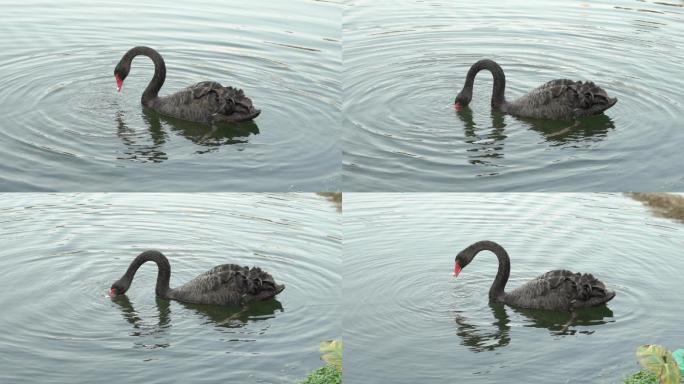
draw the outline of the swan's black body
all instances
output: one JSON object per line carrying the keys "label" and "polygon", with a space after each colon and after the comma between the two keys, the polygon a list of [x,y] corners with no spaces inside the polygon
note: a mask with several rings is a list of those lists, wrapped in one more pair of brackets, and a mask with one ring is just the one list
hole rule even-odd
{"label": "swan's black body", "polygon": [[156,287],[156,295],[165,299],[171,299],[189,303],[239,306],[254,301],[270,299],[274,297],[284,289],[284,285],[276,284],[272,276],[257,267],[248,268],[233,264],[219,265],[200,275],[186,284],[174,289],[169,287],[171,269],[168,260],[160,251],[146,251],[137,256],[131,264],[125,274],[110,287],[110,295],[114,296],[123,294],[129,289],[135,274],[142,264],[148,261],[154,261],[158,267],[158,273]]}
{"label": "swan's black body", "polygon": [[119,91],[123,82],[128,75],[133,58],[139,55],[147,56],[154,62],[155,68],[154,76],[144,91],[141,100],[142,104],[157,111],[162,114],[189,121],[204,123],[223,122],[229,122],[233,123],[252,120],[260,114],[260,110],[254,108],[250,99],[244,95],[242,90],[231,87],[224,87],[219,83],[211,81],[201,82],[181,90],[171,95],[160,97],[158,93],[164,83],[166,75],[166,69],[164,61],[160,54],[152,48],[139,46],[133,48],[126,52],[117,65],[114,72]]}
{"label": "swan's black body", "polygon": [[455,103],[457,108],[468,106],[471,100],[474,80],[477,73],[485,69],[492,73],[494,82],[491,103],[492,107],[501,111],[515,116],[559,120],[573,120],[583,117],[599,114],[610,108],[616,103],[618,99],[608,97],[607,92],[592,82],[575,81],[567,79],[552,80],[534,89],[527,94],[512,102],[507,102],[504,95],[505,87],[505,76],[501,67],[495,61],[484,59],[473,64],[467,74],[465,85],[455,98]]}
{"label": "swan's black body", "polygon": [[490,300],[521,308],[561,311],[572,311],[573,309],[597,306],[606,303],[615,296],[615,292],[606,289],[604,283],[589,274],[572,273],[566,270],[556,270],[548,272],[532,280],[510,292],[503,292],[510,273],[510,262],[507,252],[497,243],[490,241],[479,241],[466,248],[456,256],[455,263],[454,276],[458,276],[461,270],[466,267],[479,252],[486,250],[493,252],[499,260],[498,272],[489,292]]}

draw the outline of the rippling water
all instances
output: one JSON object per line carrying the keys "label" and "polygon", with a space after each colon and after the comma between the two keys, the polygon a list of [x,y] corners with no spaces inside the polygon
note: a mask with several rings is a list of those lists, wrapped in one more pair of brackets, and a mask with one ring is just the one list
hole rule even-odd
{"label": "rippling water", "polygon": [[[570,191],[681,190],[684,186],[680,163],[684,134],[682,130],[684,69],[680,64],[684,59],[684,9],[681,2],[609,1],[496,1],[456,2],[444,0],[367,1],[353,0],[345,8],[343,29],[344,157],[345,189],[352,191],[400,191],[547,190]],[[583,120],[581,126],[571,133],[548,137],[571,123],[521,119],[492,112],[490,105],[492,77],[485,71],[477,77],[471,106],[457,114],[453,108],[454,97],[463,85],[468,68],[480,58],[491,58],[501,64],[507,76],[506,96],[512,100],[550,79],[564,78],[595,81],[620,101],[603,115]]]}
{"label": "rippling water", "polygon": [[[345,194],[344,221],[344,298],[345,381],[369,383],[441,383],[445,382],[492,383],[512,382],[529,383],[613,383],[639,369],[635,359],[636,346],[647,343],[663,344],[673,349],[681,347],[681,273],[684,263],[681,257],[684,234],[681,223],[653,216],[642,204],[621,195],[588,194]],[[540,311],[522,311],[488,302],[488,291],[498,268],[495,256],[485,253],[477,257],[455,280],[451,276],[455,254],[468,245],[484,238],[502,243],[511,257],[510,287],[515,287],[549,270],[565,268],[594,274],[616,292],[616,297],[605,307],[580,312],[576,320],[564,331],[569,315]]]}
{"label": "rippling water", "polygon": [[[315,191],[340,189],[341,155],[339,144],[341,48],[340,43],[341,6],[337,3],[306,0],[245,2],[210,0],[183,4],[149,0],[111,3],[100,1],[82,2],[68,0],[56,5],[50,2],[4,3],[0,47],[0,190],[133,191],[147,190],[196,191]],[[200,81],[213,80],[242,88],[263,113],[252,123],[222,126],[214,130],[202,125],[190,124],[144,112],[139,99],[154,70],[149,58],[136,58],[122,93],[117,93],[112,71],[123,54],[134,45],[146,45],[156,48],[166,60],[167,78],[161,96]]]}
{"label": "rippling water", "polygon": [[[0,341],[0,383],[31,383],[98,382],[103,377],[112,382],[180,382],[293,383],[320,365],[318,342],[341,335],[340,311],[341,216],[330,201],[315,195],[108,194],[14,194],[0,196],[0,243],[1,292]],[[159,249],[169,257],[173,270],[171,286],[177,286],[216,265],[226,263],[260,265],[287,287],[275,300],[252,305],[246,313],[214,306],[189,305],[154,298],[156,267],[146,264],[141,268],[126,296],[114,301],[107,297],[108,286],[122,275],[135,256],[144,249]]]}

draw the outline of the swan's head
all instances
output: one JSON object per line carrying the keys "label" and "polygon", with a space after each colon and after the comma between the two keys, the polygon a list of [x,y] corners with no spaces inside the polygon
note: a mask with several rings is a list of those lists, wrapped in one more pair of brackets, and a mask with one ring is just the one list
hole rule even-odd
{"label": "swan's head", "polygon": [[457,277],[460,273],[462,269],[466,267],[469,264],[473,257],[473,255],[468,254],[467,249],[462,251],[456,256],[455,261],[454,270],[452,274],[453,277]]}
{"label": "swan's head", "polygon": [[472,92],[466,89],[463,89],[462,91],[458,93],[455,99],[454,103],[454,107],[457,111],[464,107],[469,106],[467,105],[471,102],[472,96]]}
{"label": "swan's head", "polygon": [[127,291],[130,286],[130,282],[128,282],[124,280],[119,280],[115,282],[114,282],[110,288],[109,292],[109,296],[113,298],[119,295],[123,295]]}
{"label": "swan's head", "polygon": [[123,83],[123,82],[128,75],[130,71],[130,66],[125,64],[121,62],[115,67],[114,74],[117,84],[117,91],[120,91],[122,87]]}
{"label": "swan's head", "polygon": [[466,258],[463,256],[463,252],[462,252],[457,255],[456,254],[456,259],[454,262],[454,270],[455,271],[450,274],[454,277],[458,277],[458,274],[462,272],[461,271],[470,261]]}

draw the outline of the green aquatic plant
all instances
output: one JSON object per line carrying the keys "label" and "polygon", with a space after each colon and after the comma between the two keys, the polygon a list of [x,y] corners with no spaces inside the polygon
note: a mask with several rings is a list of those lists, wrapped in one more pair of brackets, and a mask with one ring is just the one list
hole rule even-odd
{"label": "green aquatic plant", "polygon": [[304,381],[300,382],[300,384],[341,384],[341,372],[334,367],[330,365],[326,365],[321,367],[310,373]]}
{"label": "green aquatic plant", "polygon": [[300,382],[300,384],[341,384],[342,376],[342,340],[328,340],[320,343],[319,351],[322,354],[321,359],[326,362],[326,365],[317,369],[310,373],[304,381]]}
{"label": "green aquatic plant", "polygon": [[624,384],[659,384],[658,378],[655,374],[650,371],[646,369],[643,369],[629,376],[624,380]]}
{"label": "green aquatic plant", "polygon": [[636,354],[640,364],[643,367],[654,374],[659,380],[661,384],[680,384],[681,376],[679,368],[670,351],[663,346],[650,344],[652,345],[643,345],[638,347]]}

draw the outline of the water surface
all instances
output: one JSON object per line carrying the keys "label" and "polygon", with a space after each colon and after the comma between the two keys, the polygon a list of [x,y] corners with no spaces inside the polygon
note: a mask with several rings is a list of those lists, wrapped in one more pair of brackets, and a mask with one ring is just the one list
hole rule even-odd
{"label": "water surface", "polygon": [[[650,343],[662,344],[674,349],[684,346],[681,330],[681,272],[684,267],[681,251],[684,240],[684,227],[676,221],[653,216],[645,205],[618,194],[345,194],[344,221],[344,301],[345,381],[371,383],[503,383],[616,383],[639,368],[634,354],[638,345]],[[470,244],[486,238],[504,245],[511,258],[510,290],[549,270],[562,269],[594,274],[616,292],[616,296],[607,306],[581,311],[573,322],[568,314],[517,309],[489,303],[488,292],[498,269],[495,255],[484,251],[455,279],[451,277],[456,253]]]}
{"label": "water surface", "polygon": [[[344,156],[345,189],[352,191],[573,191],[682,190],[684,185],[680,164],[680,149],[684,144],[682,91],[684,84],[684,20],[682,2],[608,1],[484,1],[408,0],[398,1],[353,0],[345,8],[343,28]],[[453,108],[454,97],[464,84],[466,73],[473,63],[485,57],[499,62],[506,73],[506,96],[511,100],[552,79],[593,80],[620,101],[603,115],[582,119],[580,127],[566,134],[548,137],[573,123],[521,119],[491,111],[490,102],[492,83],[490,74],[484,70],[476,79],[472,104],[458,114]]]}
{"label": "water surface", "polygon": [[[337,3],[306,0],[245,2],[208,0],[190,3],[145,0],[132,2],[78,1],[51,2],[47,1],[3,3],[0,50],[0,190],[9,191],[298,191],[340,190],[341,152],[339,144],[341,47],[340,42],[341,7]],[[242,88],[263,113],[252,123],[211,127],[165,118],[142,108],[139,97],[154,73],[152,62],[143,56],[135,59],[121,94],[116,92],[113,69],[123,54],[135,45],[146,45],[157,49],[166,60],[167,79],[159,95],[165,95],[201,81],[211,80]]]}
{"label": "water surface", "polygon": [[[168,383],[170,378],[177,382],[274,383],[295,383],[320,364],[318,342],[341,336],[340,306],[341,217],[332,203],[319,196],[292,194],[271,195],[151,194],[26,194],[1,195],[0,268],[3,272],[0,287],[1,328],[0,343],[0,383],[90,383],[98,381]],[[167,255],[172,266],[171,287],[181,285],[214,266],[226,263],[257,265],[272,273],[275,279],[287,287],[276,299],[252,305],[246,309],[187,304],[155,298],[156,265],[143,264],[127,294],[112,301],[107,295],[108,287],[123,274],[133,258],[145,249],[158,249]]]}

